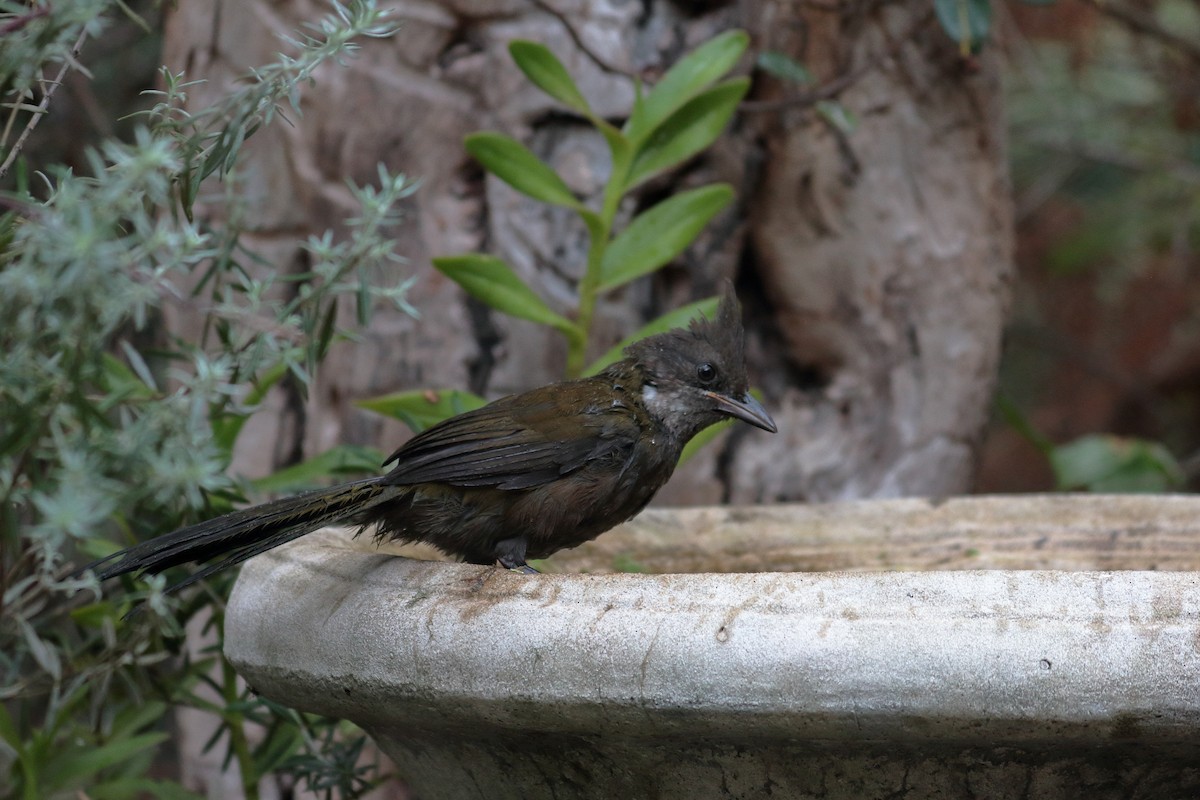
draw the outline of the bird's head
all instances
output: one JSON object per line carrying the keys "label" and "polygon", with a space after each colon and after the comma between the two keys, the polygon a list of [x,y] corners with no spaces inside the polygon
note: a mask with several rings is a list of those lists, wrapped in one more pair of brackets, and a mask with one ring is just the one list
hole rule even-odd
{"label": "bird's head", "polygon": [[743,333],[739,305],[731,287],[727,286],[714,319],[699,318],[686,329],[676,329],[635,342],[625,350],[625,356],[641,369],[644,376],[642,397],[650,414],[682,442],[689,440],[701,430],[726,418],[736,418],[773,433],[778,429],[762,405],[749,392],[743,350]]}

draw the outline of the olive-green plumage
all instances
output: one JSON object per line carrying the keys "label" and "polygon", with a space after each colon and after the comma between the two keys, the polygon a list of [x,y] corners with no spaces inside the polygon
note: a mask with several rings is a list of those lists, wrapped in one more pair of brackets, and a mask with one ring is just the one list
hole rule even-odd
{"label": "olive-green plumage", "polygon": [[157,572],[179,564],[221,558],[171,588],[176,588],[331,523],[375,527],[377,540],[424,541],[468,562],[526,569],[525,561],[586,542],[639,512],[670,477],[685,444],[700,430],[731,416],[774,433],[776,425],[748,391],[742,349],[742,329],[736,301],[728,290],[715,318],[638,341],[625,350],[625,358],[596,375],[512,395],[434,425],[405,443],[384,464],[395,464],[389,473],[244,509],[151,539],[92,565],[101,579],[136,571]]}

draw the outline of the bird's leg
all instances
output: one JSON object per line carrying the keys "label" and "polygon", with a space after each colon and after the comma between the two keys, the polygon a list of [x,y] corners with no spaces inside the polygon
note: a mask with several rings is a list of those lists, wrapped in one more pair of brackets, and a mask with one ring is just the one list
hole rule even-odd
{"label": "bird's leg", "polygon": [[504,568],[524,574],[540,574],[537,570],[527,564],[525,560],[527,541],[524,536],[518,536],[497,542],[493,551],[499,564]]}

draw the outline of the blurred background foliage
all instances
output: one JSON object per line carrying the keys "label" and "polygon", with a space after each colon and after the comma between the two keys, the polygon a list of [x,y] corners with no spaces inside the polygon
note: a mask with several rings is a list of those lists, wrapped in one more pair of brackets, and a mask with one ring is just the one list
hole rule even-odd
{"label": "blurred background foliage", "polygon": [[[1200,6],[1190,0],[1063,0],[1050,4],[997,4],[996,32],[1005,54],[1012,176],[1016,209],[1018,273],[1001,374],[997,416],[984,448],[978,491],[1034,491],[1058,488],[1119,490],[1196,489],[1200,475],[1200,201]],[[1108,476],[1096,476],[1098,455],[1110,467]]]}

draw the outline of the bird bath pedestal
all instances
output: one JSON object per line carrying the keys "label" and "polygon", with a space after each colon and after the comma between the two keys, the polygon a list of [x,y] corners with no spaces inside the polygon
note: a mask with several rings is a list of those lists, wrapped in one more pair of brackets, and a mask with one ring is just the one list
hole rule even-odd
{"label": "bird bath pedestal", "polygon": [[1200,797],[1200,499],[1174,496],[1026,496],[865,502],[836,505],[652,511],[551,563],[561,573],[527,576],[492,568],[393,557],[340,529],[318,532],[246,563],[226,614],[226,653],[244,678],[263,695],[300,709],[354,720],[374,737],[421,800],[804,798]]}

